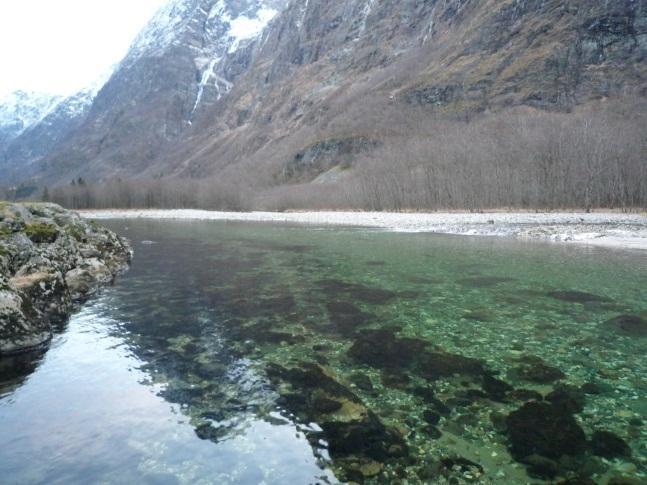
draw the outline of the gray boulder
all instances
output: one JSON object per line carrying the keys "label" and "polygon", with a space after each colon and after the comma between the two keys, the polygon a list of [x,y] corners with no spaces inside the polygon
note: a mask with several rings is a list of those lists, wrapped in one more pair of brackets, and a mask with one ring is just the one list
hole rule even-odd
{"label": "gray boulder", "polygon": [[76,304],[82,302],[97,292],[101,286],[111,283],[117,274],[127,269],[132,255],[131,245],[114,233],[54,204],[15,204],[0,202],[0,314],[0,355],[21,352],[41,345],[51,338],[52,326],[65,321]]}

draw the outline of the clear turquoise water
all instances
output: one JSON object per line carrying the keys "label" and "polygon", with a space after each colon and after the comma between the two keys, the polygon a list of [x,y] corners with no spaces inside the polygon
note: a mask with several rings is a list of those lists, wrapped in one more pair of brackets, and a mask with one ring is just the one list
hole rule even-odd
{"label": "clear turquoise water", "polygon": [[482,238],[392,233],[362,229],[314,228],[238,223],[111,221],[108,225],[132,240],[136,253],[132,269],[74,315],[46,352],[0,360],[0,467],[3,483],[320,483],[346,481],[373,483],[549,483],[571,478],[606,484],[611,477],[646,479],[647,348],[644,323],[647,318],[647,259],[642,253]]}

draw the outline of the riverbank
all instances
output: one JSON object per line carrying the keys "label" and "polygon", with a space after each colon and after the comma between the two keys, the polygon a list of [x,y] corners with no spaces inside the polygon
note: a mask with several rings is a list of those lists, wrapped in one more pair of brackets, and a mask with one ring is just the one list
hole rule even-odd
{"label": "riverbank", "polygon": [[424,232],[463,235],[500,236],[628,249],[647,250],[647,214],[627,214],[615,212],[571,213],[562,212],[548,213],[500,212],[478,213],[397,213],[375,212],[225,212],[186,209],[182,210],[98,210],[80,211],[81,216],[90,219],[113,219],[117,218],[195,220],[218,220],[307,224],[322,226],[328,225],[343,226],[370,227],[402,232]]}

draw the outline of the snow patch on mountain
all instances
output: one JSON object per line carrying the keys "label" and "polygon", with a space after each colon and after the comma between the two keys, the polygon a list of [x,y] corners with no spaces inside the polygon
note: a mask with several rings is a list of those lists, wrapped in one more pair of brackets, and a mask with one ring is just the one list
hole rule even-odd
{"label": "snow patch on mountain", "polygon": [[162,6],[135,40],[128,54],[121,65],[126,67],[133,64],[141,57],[161,57],[167,54],[171,47],[179,49],[179,52],[190,52],[197,70],[196,77],[197,82],[193,106],[187,121],[190,123],[201,102],[207,98],[218,100],[232,89],[232,79],[228,79],[225,67],[228,59],[238,51],[259,37],[269,23],[288,2],[284,0],[170,0]]}
{"label": "snow patch on mountain", "polygon": [[203,8],[200,13],[207,13],[204,22],[203,45],[194,61],[197,68],[200,72],[196,98],[189,117],[189,124],[203,98],[206,89],[215,89],[215,100],[220,99],[232,89],[233,84],[225,75],[222,65],[227,58],[245,45],[259,37],[271,20],[278,14],[278,10],[271,7],[262,1],[251,1],[241,4],[234,4],[225,0],[217,0],[208,11]]}
{"label": "snow patch on mountain", "polygon": [[367,0],[362,10],[360,17],[360,23],[359,27],[358,32],[354,40],[355,41],[359,41],[363,33],[365,32],[368,19],[370,14],[373,9],[374,4],[376,0]]}
{"label": "snow patch on mountain", "polygon": [[278,12],[273,9],[264,7],[257,11],[255,17],[248,17],[244,15],[229,20],[230,27],[228,33],[231,44],[228,50],[229,54],[235,52],[243,41],[249,40],[257,37],[274,17]]}

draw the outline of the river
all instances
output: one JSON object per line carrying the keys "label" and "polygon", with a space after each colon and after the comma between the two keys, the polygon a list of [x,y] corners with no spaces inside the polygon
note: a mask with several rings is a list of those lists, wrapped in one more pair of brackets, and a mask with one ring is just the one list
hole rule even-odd
{"label": "river", "polygon": [[104,224],[132,241],[136,253],[131,270],[78,310],[45,351],[0,360],[0,466],[2,483],[135,483],[294,484],[347,482],[386,483],[538,483],[577,478],[605,484],[612,476],[643,480],[647,477],[647,383],[647,260],[645,253],[517,241],[504,238],[395,233],[363,228],[326,228],[235,222],[105,220]]}

